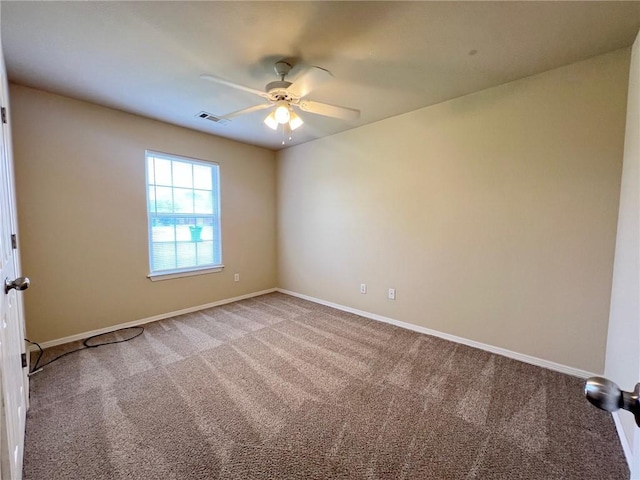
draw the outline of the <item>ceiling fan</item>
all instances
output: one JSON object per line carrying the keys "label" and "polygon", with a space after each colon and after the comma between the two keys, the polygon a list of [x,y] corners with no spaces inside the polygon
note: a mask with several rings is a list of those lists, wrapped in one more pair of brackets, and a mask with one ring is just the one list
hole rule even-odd
{"label": "ceiling fan", "polygon": [[267,84],[264,92],[211,75],[201,75],[200,78],[257,95],[267,100],[268,102],[243,109],[223,115],[222,118],[228,119],[237,116],[269,108],[276,107],[264,120],[264,124],[276,131],[281,124],[285,133],[289,133],[298,128],[304,123],[302,119],[295,111],[294,107],[302,111],[325,116],[347,120],[354,120],[360,117],[360,110],[308,100],[304,98],[316,88],[333,77],[329,71],[320,67],[312,66],[302,73],[295,81],[291,82],[284,80],[293,66],[283,60],[275,63],[275,72],[281,79]]}

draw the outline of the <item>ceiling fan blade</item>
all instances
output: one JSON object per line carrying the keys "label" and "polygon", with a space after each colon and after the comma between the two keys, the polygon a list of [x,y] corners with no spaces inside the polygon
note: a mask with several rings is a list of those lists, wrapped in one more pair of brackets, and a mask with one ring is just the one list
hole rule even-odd
{"label": "ceiling fan blade", "polygon": [[267,93],[246,86],[231,82],[215,76],[206,74],[200,75],[201,80],[202,79],[210,81],[253,94],[260,96],[264,98],[268,98]]}
{"label": "ceiling fan blade", "polygon": [[360,118],[360,110],[338,106],[307,100],[302,100],[298,105],[301,110],[308,112],[326,116],[338,118],[346,120],[354,120]]}
{"label": "ceiling fan blade", "polygon": [[305,97],[307,95],[313,90],[333,77],[333,76],[328,70],[318,67],[313,66],[306,71],[295,80],[286,90],[299,98]]}
{"label": "ceiling fan blade", "polygon": [[225,115],[221,116],[221,118],[227,119],[241,115],[250,113],[272,107],[274,104],[269,103],[265,104],[261,104],[247,108],[232,112]]}

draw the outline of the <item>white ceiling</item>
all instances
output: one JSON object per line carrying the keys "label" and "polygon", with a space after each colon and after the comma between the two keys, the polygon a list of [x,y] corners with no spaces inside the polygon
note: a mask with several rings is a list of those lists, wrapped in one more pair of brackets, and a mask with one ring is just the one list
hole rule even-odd
{"label": "white ceiling", "polygon": [[283,136],[262,124],[266,110],[231,119],[225,126],[195,117],[202,110],[219,116],[265,101],[257,96],[198,78],[202,74],[212,74],[262,91],[266,83],[278,79],[273,70],[274,61],[287,58],[295,62],[289,81],[311,64],[330,70],[335,78],[310,94],[308,99],[360,109],[362,114],[358,121],[344,121],[302,112],[305,124],[295,132],[289,146],[342,131],[631,45],[640,27],[640,2],[452,2],[335,2],[321,1],[299,2],[21,2],[1,1],[2,41],[10,81],[271,149],[282,149]]}

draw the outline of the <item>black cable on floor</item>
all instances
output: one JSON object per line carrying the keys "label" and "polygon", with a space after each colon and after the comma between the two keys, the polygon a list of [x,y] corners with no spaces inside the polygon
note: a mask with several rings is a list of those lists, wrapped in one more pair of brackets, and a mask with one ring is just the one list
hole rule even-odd
{"label": "black cable on floor", "polygon": [[[126,342],[131,340],[141,335],[144,331],[144,327],[140,326],[136,326],[132,327],[127,327],[104,333],[91,336],[83,340],[83,346],[74,350],[64,353],[41,365],[39,364],[44,352],[41,346],[37,343],[25,338],[26,341],[37,346],[39,350],[39,355],[30,373],[34,373],[36,370],[41,369],[50,364],[65,356],[79,351],[102,346]],[[140,331],[129,338],[94,344],[89,343],[91,340],[102,336],[118,332],[133,329],[137,329]]]}

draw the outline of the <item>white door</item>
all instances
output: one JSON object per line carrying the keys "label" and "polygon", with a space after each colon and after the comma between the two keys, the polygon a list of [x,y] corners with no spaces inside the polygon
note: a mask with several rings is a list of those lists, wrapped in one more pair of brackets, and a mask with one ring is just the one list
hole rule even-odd
{"label": "white door", "polygon": [[[22,354],[25,350],[24,335],[24,319],[22,301],[20,290],[28,287],[28,279],[19,280],[10,286],[17,287],[6,290],[6,282],[15,282],[20,270],[20,264],[16,238],[11,236],[17,233],[17,226],[15,206],[15,190],[13,172],[12,154],[8,124],[2,121],[0,140],[0,378],[1,399],[0,412],[0,478],[15,480],[22,478],[22,466],[26,411],[26,371],[22,366]],[[8,90],[4,60],[0,44],[0,105],[7,116]]]}

